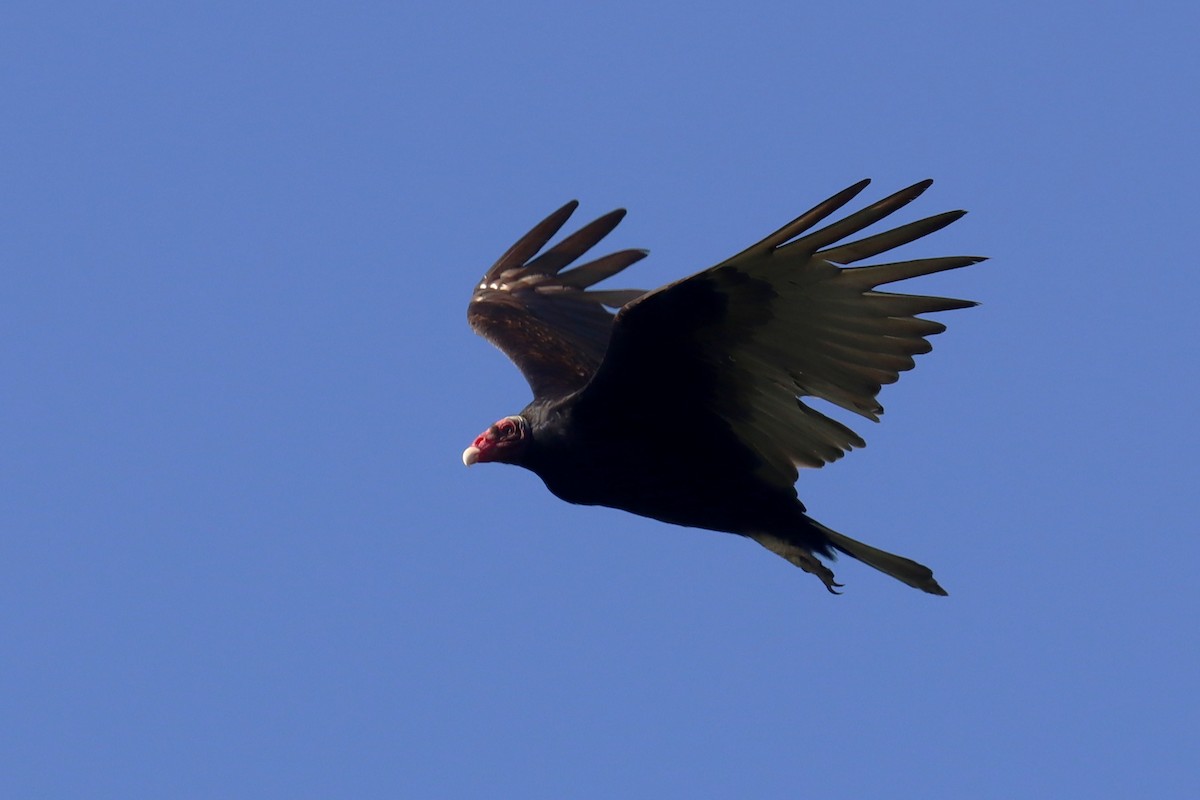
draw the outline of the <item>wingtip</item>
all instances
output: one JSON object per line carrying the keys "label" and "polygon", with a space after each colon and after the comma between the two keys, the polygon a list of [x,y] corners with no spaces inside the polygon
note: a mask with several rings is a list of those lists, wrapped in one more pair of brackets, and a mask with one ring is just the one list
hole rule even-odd
{"label": "wingtip", "polygon": [[573,215],[580,205],[580,201],[576,199],[571,199],[565,203],[549,215],[543,221],[542,225],[552,219],[561,218],[559,225],[565,224],[566,220]]}
{"label": "wingtip", "polygon": [[855,198],[871,185],[873,179],[869,178],[864,178],[838,193],[835,197],[844,197],[843,204]]}

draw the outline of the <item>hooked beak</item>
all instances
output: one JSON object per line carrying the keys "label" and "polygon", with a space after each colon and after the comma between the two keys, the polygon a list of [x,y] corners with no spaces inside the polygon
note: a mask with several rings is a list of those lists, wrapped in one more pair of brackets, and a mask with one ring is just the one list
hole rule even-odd
{"label": "hooked beak", "polygon": [[469,467],[476,463],[479,459],[480,452],[480,448],[474,446],[470,446],[463,451],[462,460],[465,466]]}

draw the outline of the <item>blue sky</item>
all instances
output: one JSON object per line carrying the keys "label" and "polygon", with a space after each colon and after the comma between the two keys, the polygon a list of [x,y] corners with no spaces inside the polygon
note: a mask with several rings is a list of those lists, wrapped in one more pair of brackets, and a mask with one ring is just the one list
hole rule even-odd
{"label": "blue sky", "polygon": [[[1198,194],[1196,9],[1187,3],[1016,3],[662,5],[301,3],[8,3],[0,13],[0,253],[0,426],[0,793],[7,797],[833,797],[1196,796],[1197,645],[1196,316]],[[908,254],[988,254],[986,265],[924,280],[926,290],[982,300],[981,308],[943,315],[950,328],[913,372],[883,393],[884,423],[858,425],[870,446],[798,484],[811,513],[831,527],[931,564],[951,597],[929,597],[844,560],[842,598],[750,542],[555,501],[532,475],[496,465],[464,470],[458,455],[482,427],[528,400],[520,373],[465,325],[465,303],[476,279],[521,232],[569,198],[581,199],[580,223],[620,205],[631,212],[609,243],[653,250],[628,281],[648,288],[714,264],[860,177],[873,177],[869,200],[929,176],[937,181],[911,214],[968,208],[972,214]]]}

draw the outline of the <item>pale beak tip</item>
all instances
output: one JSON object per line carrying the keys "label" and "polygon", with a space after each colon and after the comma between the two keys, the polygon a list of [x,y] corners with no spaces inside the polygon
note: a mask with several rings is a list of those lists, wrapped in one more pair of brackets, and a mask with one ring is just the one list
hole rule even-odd
{"label": "pale beak tip", "polygon": [[466,467],[470,467],[478,461],[480,450],[478,447],[470,446],[463,451],[462,458],[463,463]]}

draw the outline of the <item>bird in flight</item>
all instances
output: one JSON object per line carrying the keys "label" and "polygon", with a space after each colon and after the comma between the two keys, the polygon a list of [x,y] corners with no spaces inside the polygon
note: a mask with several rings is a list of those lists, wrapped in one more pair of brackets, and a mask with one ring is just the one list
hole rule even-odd
{"label": "bird in flight", "polygon": [[865,179],[827,199],[748,249],[710,268],[652,291],[591,289],[648,255],[645,250],[624,250],[566,269],[614,229],[626,212],[614,210],[541,252],[579,205],[574,200],[551,214],[513,245],[483,276],[467,306],[472,328],[502,350],[523,373],[535,397],[520,413],[502,418],[483,431],[463,453],[463,463],[500,462],[521,466],[537,474],[553,494],[569,503],[607,506],[674,524],[737,534],[751,539],[817,578],[834,594],[840,586],[825,560],[844,553],[906,584],[932,594],[946,595],[927,566],[849,538],[809,517],[795,490],[799,467],[821,467],[866,444],[852,429],[804,403],[813,397],[877,422],[883,409],[876,399],[882,385],[894,382],[946,327],[919,315],[975,306],[966,300],[880,291],[878,287],[980,262],[980,256],[947,256],[848,267],[933,233],[960,218],[965,211],[945,212],[860,238],[853,237],[913,201],[933,183],[927,179],[819,228],[869,184]]}

